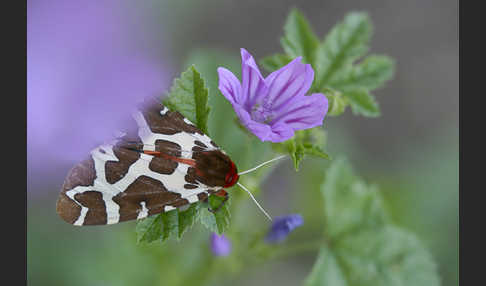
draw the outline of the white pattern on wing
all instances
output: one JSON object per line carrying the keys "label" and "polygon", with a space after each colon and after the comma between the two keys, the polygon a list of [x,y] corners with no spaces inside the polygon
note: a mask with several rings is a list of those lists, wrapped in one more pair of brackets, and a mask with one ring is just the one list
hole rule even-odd
{"label": "white pattern on wing", "polygon": [[137,219],[141,219],[147,217],[148,215],[148,209],[147,209],[145,201],[141,201],[143,202],[140,202],[142,208],[137,217]]}
{"label": "white pattern on wing", "polygon": [[73,224],[76,225],[82,225],[86,216],[87,212],[88,212],[88,208],[82,206],[82,208],[80,214],[78,218]]}
{"label": "white pattern on wing", "polygon": [[194,203],[198,201],[199,199],[197,195],[192,195],[194,196],[187,197],[187,199],[189,202],[190,203]]}
{"label": "white pattern on wing", "polygon": [[166,212],[176,209],[175,207],[171,206],[165,206],[164,208],[164,212]]}
{"label": "white pattern on wing", "polygon": [[163,106],[163,108],[160,112],[161,115],[165,115],[169,110],[167,107]]}
{"label": "white pattern on wing", "polygon": [[187,122],[187,124],[195,126],[191,121],[184,117],[184,119],[183,119],[186,124]]}

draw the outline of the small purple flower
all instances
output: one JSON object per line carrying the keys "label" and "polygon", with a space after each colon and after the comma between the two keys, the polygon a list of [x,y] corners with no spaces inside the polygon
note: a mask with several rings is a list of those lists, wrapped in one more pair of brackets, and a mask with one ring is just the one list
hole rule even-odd
{"label": "small purple flower", "polygon": [[218,67],[219,81],[219,88],[223,95],[229,100],[243,125],[263,141],[282,142],[294,136],[294,131],[311,128],[322,124],[328,109],[328,101],[325,95],[319,93],[315,93],[309,96],[305,95],[311,86],[314,78],[314,72],[310,64],[305,64],[301,62],[302,57],[298,57],[282,68],[273,72],[264,79],[261,74],[255,60],[243,47],[241,51],[242,63],[242,84],[232,72],[222,67]]}
{"label": "small purple flower", "polygon": [[301,226],[303,223],[303,217],[299,214],[292,214],[275,218],[270,230],[265,238],[265,242],[271,243],[280,242],[284,240],[289,234],[292,231],[297,227]]}
{"label": "small purple flower", "polygon": [[214,233],[211,233],[210,240],[211,250],[215,256],[228,256],[231,252],[231,243],[228,238],[226,238],[223,233],[220,237],[218,234]]}

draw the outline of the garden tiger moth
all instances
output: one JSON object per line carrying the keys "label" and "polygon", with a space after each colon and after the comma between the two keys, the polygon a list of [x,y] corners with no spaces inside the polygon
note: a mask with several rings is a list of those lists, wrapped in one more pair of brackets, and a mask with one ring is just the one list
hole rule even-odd
{"label": "garden tiger moth", "polygon": [[92,150],[89,157],[73,167],[69,172],[62,187],[56,206],[57,213],[67,222],[74,225],[98,225],[113,224],[125,221],[144,218],[148,216],[173,210],[208,198],[212,194],[223,196],[227,199],[228,194],[224,189],[237,184],[245,190],[270,220],[271,218],[256,201],[248,190],[238,183],[239,176],[235,163],[213,141],[186,118],[176,111],[171,111],[161,103],[155,100],[147,100],[132,114],[137,127],[127,133],[121,133],[117,139],[112,142],[99,146]]}

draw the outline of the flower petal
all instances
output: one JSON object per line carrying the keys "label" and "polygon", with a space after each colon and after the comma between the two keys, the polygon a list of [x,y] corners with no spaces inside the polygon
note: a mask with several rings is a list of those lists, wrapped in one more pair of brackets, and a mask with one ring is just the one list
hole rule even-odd
{"label": "flower petal", "polygon": [[241,106],[237,105],[233,105],[233,107],[241,123],[256,136],[262,141],[266,141],[270,138],[272,131],[271,127],[269,125],[261,123],[258,122],[253,120],[248,112]]}
{"label": "flower petal", "polygon": [[248,111],[255,104],[258,97],[265,96],[267,93],[267,88],[263,77],[260,72],[258,67],[254,59],[250,53],[243,48],[241,48],[242,68],[242,91],[241,102],[245,102],[244,106]]}
{"label": "flower petal", "polygon": [[303,217],[299,214],[291,214],[275,218],[270,229],[265,238],[266,243],[271,243],[280,242],[284,240],[289,234],[292,231],[297,227],[301,226],[304,222]]}
{"label": "flower petal", "polygon": [[223,233],[221,236],[213,232],[210,237],[210,242],[211,250],[215,256],[228,256],[231,252],[231,243],[228,238],[227,239]]}
{"label": "flower petal", "polygon": [[294,132],[293,128],[284,122],[276,122],[278,123],[272,125],[271,128],[271,133],[269,137],[269,141],[276,143],[285,141],[293,137],[295,132]]}
{"label": "flower petal", "polygon": [[295,98],[290,102],[283,109],[278,111],[279,115],[271,122],[272,124],[284,123],[296,130],[311,128],[322,124],[323,121],[328,109],[328,101],[325,95],[319,93],[315,93],[309,96],[302,96]]}
{"label": "flower petal", "polygon": [[240,82],[236,76],[230,71],[220,66],[217,70],[219,77],[219,83],[218,87],[222,94],[233,104],[237,103],[241,103],[241,86]]}
{"label": "flower petal", "polygon": [[268,93],[265,99],[265,103],[267,107],[276,110],[281,108],[295,97],[303,96],[310,88],[315,75],[311,65],[302,63],[301,61],[302,57],[298,57],[285,66],[278,70],[271,73],[265,80],[265,82],[268,87]]}

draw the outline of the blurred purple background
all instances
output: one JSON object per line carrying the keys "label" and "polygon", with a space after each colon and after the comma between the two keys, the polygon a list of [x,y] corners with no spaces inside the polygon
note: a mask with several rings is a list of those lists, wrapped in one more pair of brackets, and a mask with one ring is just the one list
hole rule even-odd
{"label": "blurred purple background", "polygon": [[[167,70],[170,64],[163,56],[162,31],[154,31],[158,28],[154,26],[135,2],[117,1],[91,1],[37,0],[28,2],[28,20],[27,27],[28,45],[27,58],[28,70],[27,74],[28,134],[28,171],[30,180],[36,180],[35,190],[39,189],[39,179],[47,175],[62,179],[66,172],[58,171],[83,159],[94,146],[110,138],[129,113],[135,102],[146,96],[160,95],[166,90],[168,81]],[[29,183],[29,193],[34,189]]]}

